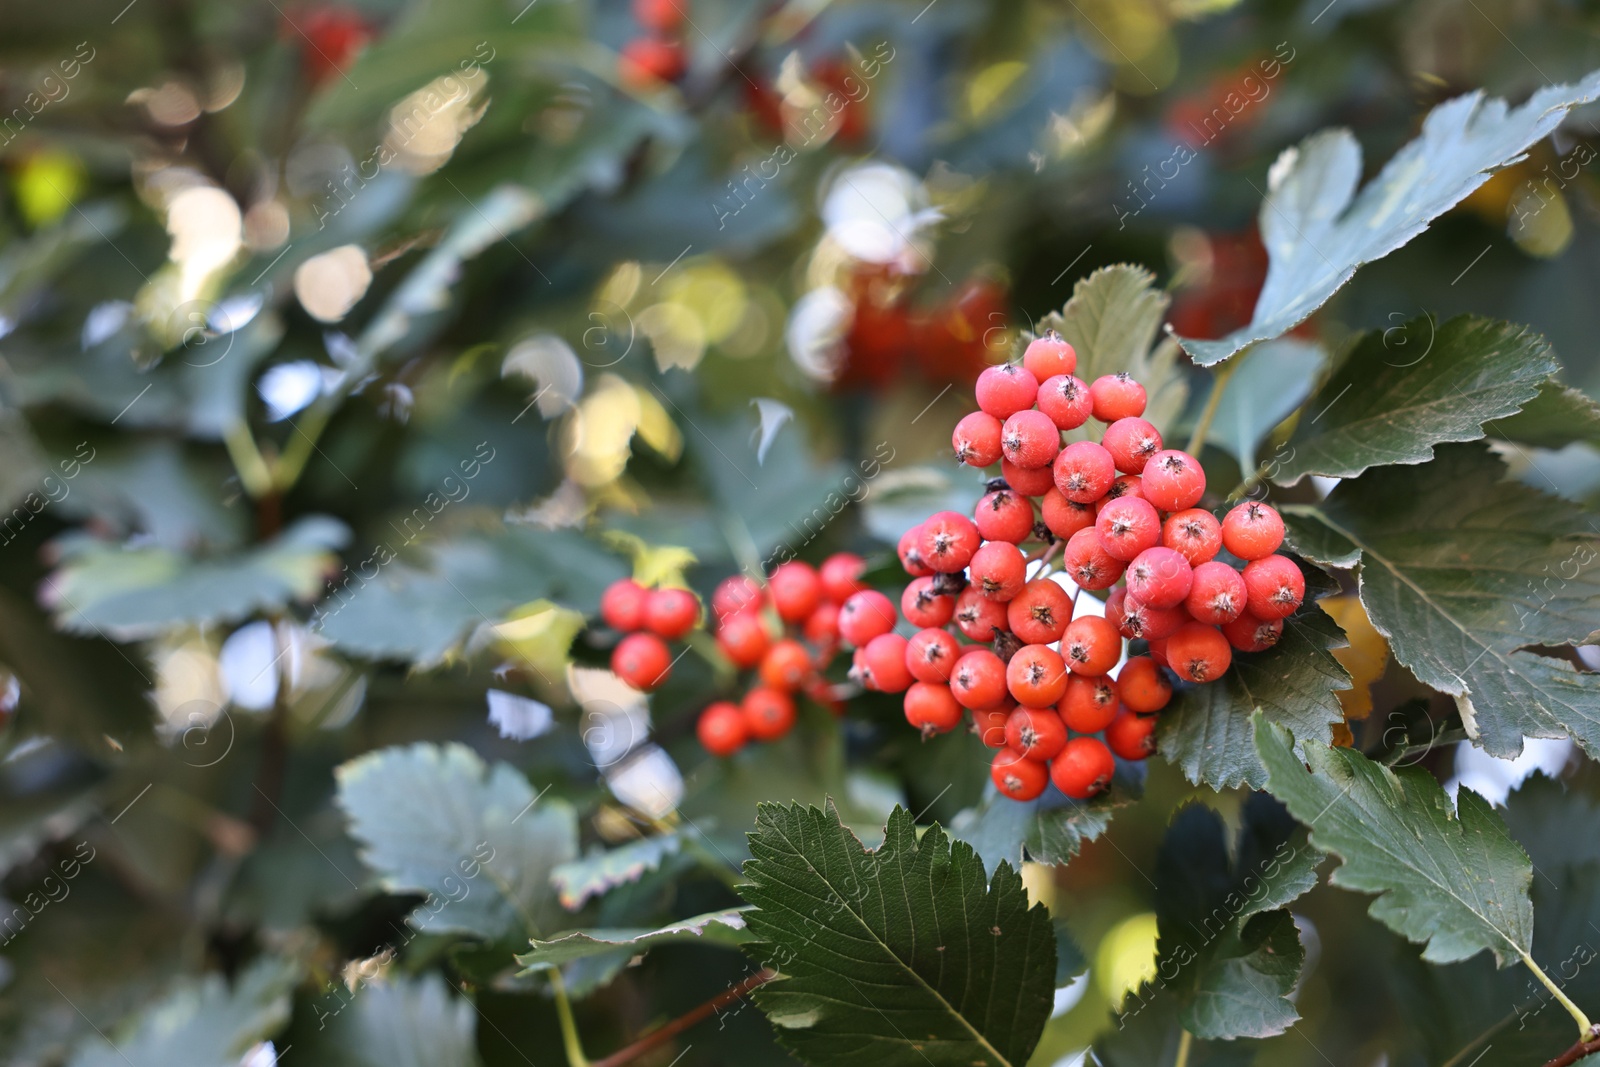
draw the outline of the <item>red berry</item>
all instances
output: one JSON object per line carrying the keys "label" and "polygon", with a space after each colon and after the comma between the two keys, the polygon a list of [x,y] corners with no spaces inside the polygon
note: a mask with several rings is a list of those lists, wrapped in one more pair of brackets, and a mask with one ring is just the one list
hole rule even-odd
{"label": "red berry", "polygon": [[1044,335],[1029,343],[1023,355],[1023,365],[1041,384],[1058,375],[1072,375],[1076,369],[1077,359],[1074,347],[1053,330],[1047,330]]}
{"label": "red berry", "polygon": [[912,683],[906,691],[903,703],[905,716],[909,723],[920,730],[924,736],[951,731],[961,720],[962,710],[947,685],[919,682]]}
{"label": "red berry", "polygon": [[670,673],[671,655],[667,646],[657,635],[646,633],[633,633],[623,638],[614,649],[611,659],[611,670],[633,688],[646,692],[652,691],[665,683]]}
{"label": "red berry", "polygon": [[1224,625],[1221,630],[1231,646],[1239,651],[1250,652],[1261,652],[1275,645],[1281,636],[1284,621],[1280,619],[1262,620],[1247,611],[1232,622]]}
{"label": "red berry", "polygon": [[1161,543],[1183,555],[1194,568],[1213,559],[1222,545],[1222,526],[1210,512],[1197,508],[1179,511],[1169,516],[1164,524]]}
{"label": "red berry", "polygon": [[906,668],[917,681],[934,684],[946,684],[961,653],[961,647],[954,637],[943,629],[928,628],[920,631],[908,641],[905,652]]}
{"label": "red berry", "polygon": [[1159,608],[1172,608],[1183,602],[1191,589],[1193,571],[1187,559],[1173,549],[1157,546],[1143,551],[1130,562],[1126,572],[1129,595],[1142,603]]}
{"label": "red berry", "polygon": [[1102,422],[1113,423],[1122,419],[1142,416],[1146,406],[1146,391],[1140,384],[1124,372],[1100,377],[1090,387],[1093,417]]}
{"label": "red berry", "polygon": [[1048,417],[1037,410],[1028,409],[1015,413],[1004,421],[1001,439],[1003,456],[1016,466],[1025,469],[1036,469],[1049,466],[1055,459],[1061,448],[1060,432]]}
{"label": "red berry", "polygon": [[1137,475],[1125,474],[1118,477],[1107,491],[1106,497],[1097,506],[1102,506],[1108,501],[1117,499],[1132,498],[1144,499],[1142,488],[1142,479]]}
{"label": "red berry", "polygon": [[1060,639],[1061,654],[1074,675],[1097,676],[1106,674],[1121,659],[1122,639],[1115,627],[1102,616],[1085,615],[1073,620]]}
{"label": "red berry", "polygon": [[970,413],[958,422],[952,434],[952,447],[958,461],[972,467],[987,467],[999,461],[1002,454],[1001,438],[1002,426],[1001,420],[985,412],[979,411]]}
{"label": "red berry", "polygon": [[975,524],[965,516],[953,511],[941,511],[931,516],[922,524],[917,546],[918,552],[925,563],[938,573],[955,573],[965,568],[980,545],[981,538]]}
{"label": "red berry", "polygon": [[1166,655],[1169,667],[1180,677],[1188,681],[1203,683],[1214,681],[1223,675],[1231,663],[1231,648],[1226,638],[1217,628],[1196,622],[1192,622],[1182,627],[1167,640]]}
{"label": "red berry", "polygon": [[1067,684],[1068,672],[1061,655],[1046,645],[1028,645],[1013,655],[1007,666],[1007,685],[1013,699],[1026,708],[1051,708],[1061,700]]}
{"label": "red berry", "polygon": [[645,607],[649,592],[629,578],[622,578],[608,586],[602,595],[599,606],[600,615],[606,625],[625,633],[643,628]]}
{"label": "red berry", "polygon": [[1097,733],[1112,721],[1119,708],[1117,691],[1111,680],[1102,676],[1095,677],[1075,675],[1070,676],[1063,697],[1058,706],[1058,713],[1066,726],[1079,733]]}
{"label": "red berry", "polygon": [[975,509],[974,520],[980,534],[986,541],[1003,541],[1019,544],[1031,538],[1035,520],[1032,504],[1027,497],[1007,489],[987,493],[980,499]]}
{"label": "red berry", "polygon": [[991,777],[997,789],[1009,798],[1019,801],[1030,801],[1041,795],[1049,784],[1050,774],[1045,763],[1029,759],[1024,755],[1008,747],[1000,750],[993,759],[991,766]]}
{"label": "red berry", "polygon": [[898,618],[893,603],[881,592],[869,589],[854,594],[844,602],[840,609],[839,624],[840,633],[844,640],[855,647],[863,647],[875,637],[892,630]]}
{"label": "red berry", "polygon": [[957,702],[967,709],[982,710],[996,707],[1007,698],[1005,664],[992,652],[986,649],[973,649],[962,655],[957,661],[951,675],[950,689]]}
{"label": "red berry", "polygon": [[965,636],[974,641],[989,642],[994,639],[995,631],[1009,632],[1006,603],[986,598],[976,586],[970,586],[957,597],[954,621]]}
{"label": "red berry", "polygon": [[1050,777],[1058,789],[1070,798],[1081,800],[1087,799],[1101,792],[1110,782],[1115,771],[1115,763],[1110,749],[1101,741],[1092,737],[1076,737],[1067,742],[1062,751],[1050,764]]}
{"label": "red berry", "polygon": [[1023,707],[1010,712],[1006,726],[1006,740],[1008,748],[1040,763],[1047,762],[1059,753],[1068,740],[1067,728],[1054,710]]}
{"label": "red berry", "polygon": [[911,528],[902,534],[897,546],[897,554],[906,573],[914,577],[930,576],[935,572],[922,557],[919,546],[923,526],[919,525]]}
{"label": "red berry", "polygon": [[1151,457],[1163,449],[1163,442],[1161,436],[1154,426],[1141,418],[1122,418],[1108,426],[1102,438],[1102,444],[1112,455],[1117,469],[1127,474],[1138,475]]}
{"label": "red berry", "polygon": [[1124,664],[1117,677],[1117,697],[1128,710],[1141,715],[1152,714],[1160,711],[1167,705],[1172,695],[1172,686],[1155,661],[1149,656],[1132,657]]}
{"label": "red berry", "polygon": [[795,705],[788,694],[767,687],[758,687],[749,691],[741,703],[740,709],[750,736],[761,741],[774,740],[788,732],[795,720]]}
{"label": "red berry", "polygon": [[1304,599],[1305,589],[1304,577],[1292,560],[1282,555],[1270,555],[1264,558],[1247,563],[1243,571],[1243,577],[1248,596],[1247,606],[1250,614],[1264,620],[1286,618],[1299,608]]}
{"label": "red berry", "polygon": [[1282,543],[1284,536],[1284,524],[1280,515],[1271,505],[1254,501],[1246,501],[1233,508],[1225,517],[1222,524],[1222,542],[1229,552],[1241,559],[1248,561],[1263,559],[1275,553]]}
{"label": "red berry", "polygon": [[974,555],[971,562],[972,587],[989,599],[1002,602],[1010,601],[1023,589],[1026,581],[1026,561],[1020,549],[1009,541],[992,541],[983,545]]}
{"label": "red berry", "polygon": [[1054,487],[1053,469],[1049,465],[1039,468],[1028,469],[1017,466],[1007,459],[1002,458],[1000,468],[1003,479],[1013,491],[1028,497],[1037,497],[1042,496]]}
{"label": "red berry", "polygon": [[865,569],[865,560],[857,554],[842,552],[831,555],[825,560],[818,571],[825,598],[840,604],[856,592],[868,588],[858,580]]}
{"label": "red berry", "polygon": [[1187,610],[1181,605],[1168,608],[1157,608],[1145,604],[1129,593],[1123,604],[1123,618],[1118,625],[1119,631],[1130,637],[1152,641],[1166,638],[1191,620]]}
{"label": "red berry", "polygon": [[1053,535],[1062,540],[1068,539],[1081,530],[1094,524],[1095,510],[1092,505],[1070,501],[1053,484],[1041,501],[1041,511],[1043,522]]}
{"label": "red berry", "polygon": [[1007,620],[1010,631],[1025,644],[1042,645],[1053,643],[1059,639],[1072,619],[1073,604],[1072,597],[1057,583],[1046,577],[1028,582],[1020,593],[1007,604]]}
{"label": "red berry", "polygon": [[895,633],[886,633],[874,638],[856,653],[855,661],[859,671],[859,679],[865,688],[888,693],[902,692],[914,681],[906,663],[907,639]]}
{"label": "red berry", "polygon": [[706,707],[698,719],[696,732],[702,746],[714,755],[726,757],[741,749],[748,738],[748,727],[738,706],[728,701],[718,701]]}
{"label": "red berry", "polygon": [[681,77],[686,70],[686,59],[684,47],[676,41],[650,38],[637,38],[624,45],[621,51],[619,67],[620,76],[623,83],[634,88],[651,89],[659,82],[671,82]]}
{"label": "red berry", "polygon": [[1129,496],[1110,501],[1100,509],[1095,527],[1104,551],[1113,558],[1122,561],[1130,561],[1147,549],[1155,547],[1159,543],[1161,535],[1161,519],[1155,508],[1142,498]]}
{"label": "red berry", "polygon": [[650,592],[645,604],[644,624],[647,629],[666,640],[677,640],[693,629],[699,617],[700,605],[694,594],[682,588],[662,588]]}
{"label": "red berry", "polygon": [[837,645],[840,636],[838,626],[840,610],[839,605],[830,600],[822,603],[807,619],[803,627],[802,633],[805,639],[818,649],[830,649]]}
{"label": "red berry", "polygon": [[1148,651],[1151,658],[1160,666],[1164,668],[1169,667],[1166,655],[1167,638],[1153,638],[1147,639]]}
{"label": "red berry", "polygon": [[901,612],[908,622],[920,628],[943,626],[951,620],[954,612],[954,597],[949,595],[939,595],[934,592],[934,578],[925,577],[915,579],[905,587],[901,599]]}
{"label": "red berry", "polygon": [[718,645],[733,664],[740,668],[751,668],[761,662],[770,644],[770,638],[764,622],[758,613],[748,612],[727,617],[722,623],[716,634]]}
{"label": "red berry", "polygon": [[1042,383],[1037,394],[1038,410],[1047,415],[1060,431],[1071,430],[1081,426],[1088,420],[1092,410],[1092,400],[1089,388],[1084,382],[1068,374],[1055,376]]}
{"label": "red berry", "polygon": [[680,3],[687,4],[687,0],[633,0],[632,7],[635,19],[645,28],[663,36],[676,32],[685,20],[686,15]]}
{"label": "red berry", "polygon": [[786,692],[793,692],[799,689],[812,672],[814,666],[809,652],[797,640],[785,639],[774,643],[762,659],[759,670],[760,681],[768,687]]}
{"label": "red berry", "polygon": [[1247,595],[1246,583],[1240,573],[1228,564],[1214,560],[1200,564],[1194,569],[1192,585],[1185,603],[1188,612],[1196,621],[1211,625],[1220,625],[1233,621],[1245,610]]}
{"label": "red berry", "polygon": [[[1127,591],[1125,586],[1119,586],[1112,590],[1105,601],[1104,612],[1105,618],[1122,632],[1127,633],[1123,627]],[[1131,634],[1127,636],[1137,636]]]}
{"label": "red berry", "polygon": [[998,419],[1005,420],[1015,413],[1032,407],[1039,387],[1037,380],[1023,368],[1012,364],[1001,364],[986,368],[978,377],[975,388],[976,401],[982,410]]}
{"label": "red berry", "polygon": [[1093,504],[1108,491],[1116,477],[1114,461],[1109,451],[1095,442],[1081,441],[1067,446],[1057,455],[1052,472],[1054,484],[1067,500],[1087,504]]}
{"label": "red berry", "polygon": [[1071,535],[1063,551],[1063,566],[1069,578],[1082,589],[1091,591],[1110,588],[1122,577],[1126,565],[1114,558],[1106,551],[1097,528],[1091,526]]}
{"label": "red berry", "polygon": [[768,578],[768,593],[779,617],[789,623],[802,623],[823,599],[822,583],[815,569],[809,564],[797,561],[780,564]]}
{"label": "red berry", "polygon": [[759,609],[764,602],[764,593],[760,586],[747,576],[741,574],[728,577],[718,584],[712,596],[712,610],[719,623],[740,612]]}
{"label": "red berry", "polygon": [[984,745],[997,750],[1006,746],[1006,726],[1011,712],[1015,710],[1014,705],[1000,708],[973,712],[973,732],[977,734]]}
{"label": "red berry", "polygon": [[1166,450],[1157,453],[1149,460],[1141,474],[1143,496],[1160,510],[1168,512],[1182,511],[1194,507],[1204,494],[1206,482],[1203,470],[1195,458],[1180,450]]}
{"label": "red berry", "polygon": [[1115,755],[1126,760],[1135,761],[1146,759],[1155,752],[1156,745],[1154,734],[1157,719],[1139,715],[1125,709],[1105,729],[1105,741]]}

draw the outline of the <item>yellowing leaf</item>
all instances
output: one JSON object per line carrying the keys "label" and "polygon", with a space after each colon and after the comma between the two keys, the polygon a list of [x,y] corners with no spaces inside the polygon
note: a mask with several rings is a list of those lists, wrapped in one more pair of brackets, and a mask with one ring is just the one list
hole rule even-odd
{"label": "yellowing leaf", "polygon": [[653,546],[636,536],[623,531],[608,530],[602,536],[609,547],[626,554],[633,560],[635,582],[647,588],[666,587],[690,588],[684,571],[699,561],[693,552],[680,546]]}
{"label": "yellowing leaf", "polygon": [[1333,655],[1350,674],[1352,681],[1351,688],[1336,692],[1348,720],[1363,720],[1371,713],[1373,706],[1370,687],[1382,677],[1387,667],[1388,645],[1383,636],[1374,628],[1357,596],[1347,595],[1322,600],[1321,605],[1344,630],[1349,643],[1347,647],[1333,649]]}
{"label": "yellowing leaf", "polygon": [[82,164],[73,156],[58,152],[42,152],[29,158],[15,178],[15,191],[19,209],[30,226],[41,227],[54,223],[68,211],[86,186],[87,178]]}
{"label": "yellowing leaf", "polygon": [[572,641],[584,625],[584,616],[580,612],[557,605],[547,600],[538,600],[512,610],[507,621],[494,625],[493,631],[497,646],[502,653],[523,664],[531,665],[541,677],[552,678],[564,674]]}

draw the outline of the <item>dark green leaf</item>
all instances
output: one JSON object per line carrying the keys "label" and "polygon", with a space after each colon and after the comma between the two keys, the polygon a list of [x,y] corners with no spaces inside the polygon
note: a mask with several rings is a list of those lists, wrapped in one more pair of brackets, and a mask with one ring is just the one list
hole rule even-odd
{"label": "dark green leaf", "polygon": [[1492,437],[1541,448],[1558,449],[1580,441],[1600,448],[1600,405],[1586,394],[1551,379],[1543,383],[1537,396],[1523,406],[1520,412],[1488,424],[1486,428]]}
{"label": "dark green leaf", "polygon": [[[1431,318],[1419,318],[1391,330],[1365,334],[1311,399],[1271,476],[1278,483],[1291,486],[1308,474],[1350,478],[1373,466],[1426,463],[1440,443],[1476,440],[1485,435],[1484,424],[1511,415],[1536,396],[1543,381],[1559,367],[1544,338],[1525,328],[1472,316],[1458,316],[1435,328]],[[1394,331],[1402,331],[1411,343],[1391,347]]]}
{"label": "dark green leaf", "polygon": [[641,954],[660,943],[691,941],[736,946],[747,941],[745,909],[735,908],[705,914],[671,923],[656,929],[598,928],[563,934],[548,941],[533,939],[531,951],[515,956],[525,973],[560,967],[577,960],[621,952],[624,959]]}
{"label": "dark green leaf", "polygon": [[386,890],[426,894],[428,899],[411,914],[411,924],[426,932],[461,932],[491,941],[521,939],[559,920],[560,912],[549,882],[552,869],[576,856],[577,821],[571,807],[561,800],[540,801],[525,777],[505,763],[489,767],[464,745],[416,745],[378,750],[343,765],[337,771],[339,804],[351,819],[351,832],[364,846],[363,859],[379,874]]}
{"label": "dark green leaf", "polygon": [[987,886],[978,854],[934,825],[919,840],[912,816],[901,808],[891,814],[882,848],[868,852],[830,809],[767,804],[760,807],[743,894],[756,908],[746,916],[755,938],[751,951],[783,976],[755,994],[783,1042],[809,1063],[903,1066],[1024,1065],[1051,1010],[1056,941],[1047,911],[1030,905],[1019,874],[1003,863]]}
{"label": "dark green leaf", "polygon": [[1521,750],[1522,736],[1573,736],[1592,753],[1600,753],[1600,680],[1562,660],[1525,650],[1530,646],[1580,642],[1600,624],[1600,542],[1589,519],[1570,503],[1502,479],[1505,466],[1482,445],[1441,445],[1436,460],[1423,466],[1379,468],[1337,487],[1321,505],[1286,508],[1294,547],[1307,556],[1347,567],[1358,560],[1362,601],[1373,624],[1388,640],[1392,653],[1424,683],[1455,696],[1468,731],[1491,755],[1510,756]]}
{"label": "dark green leaf", "polygon": [[1003,861],[1018,867],[1026,860],[1053,865],[1065,864],[1077,854],[1085,841],[1094,840],[1105,831],[1115,810],[1138,799],[1143,776],[1125,764],[1120,764],[1110,789],[1089,801],[1073,801],[1052,788],[1040,799],[1020,803],[1001,796],[990,783],[977,807],[964,810],[951,822],[950,835],[973,846],[992,874]]}
{"label": "dark green leaf", "polygon": [[1357,193],[1362,168],[1361,149],[1348,129],[1321,131],[1280,155],[1268,174],[1268,190],[1258,222],[1269,254],[1269,269],[1250,324],[1217,341],[1182,339],[1183,345],[1200,365],[1218,364],[1251,343],[1280,336],[1315,312],[1364,264],[1388,255],[1424,231],[1430,222],[1482,186],[1493,173],[1524,158],[1527,149],[1555,130],[1573,107],[1600,95],[1600,71],[1576,85],[1546,85],[1516,108],[1476,91],[1437,105],[1424,120],[1421,134],[1398,151],[1375,178]]}
{"label": "dark green leaf", "polygon": [[1310,829],[1312,846],[1342,859],[1330,879],[1333,885],[1377,895],[1370,908],[1371,915],[1410,940],[1424,945],[1423,958],[1438,963],[1467,959],[1488,948],[1502,967],[1527,956],[1532,942],[1533,910],[1528,896],[1533,866],[1488,803],[1466,787],[1459,790],[1456,809],[1428,771],[1414,767],[1395,772],[1348,749],[1305,744],[1303,755],[1296,755],[1288,732],[1258,716],[1255,742],[1269,775],[1268,788]]}

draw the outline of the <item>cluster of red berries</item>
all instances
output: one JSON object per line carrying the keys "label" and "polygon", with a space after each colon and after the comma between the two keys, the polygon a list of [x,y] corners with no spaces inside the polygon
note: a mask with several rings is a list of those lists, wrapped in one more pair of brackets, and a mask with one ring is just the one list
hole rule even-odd
{"label": "cluster of red berries", "polygon": [[[1000,792],[1020,802],[1038,797],[1052,781],[1066,796],[1084,799],[1106,788],[1114,769],[1113,753],[1136,761],[1154,752],[1154,718],[1173,694],[1168,672],[1189,683],[1215,682],[1230,667],[1233,649],[1259,651],[1271,646],[1304,597],[1304,578],[1292,560],[1275,553],[1283,538],[1283,520],[1269,505],[1247,501],[1220,521],[1198,506],[1205,491],[1205,474],[1193,455],[1165,448],[1158,430],[1143,418],[1146,390],[1126,374],[1105,375],[1089,385],[1074,376],[1076,353],[1060,336],[1050,333],[1028,345],[1021,364],[992,366],[979,375],[975,391],[980,410],[960,420],[951,439],[958,459],[973,467],[1001,466],[972,516],[938,512],[900,538],[898,554],[912,580],[901,595],[900,612],[919,631],[909,639],[893,633],[896,606],[876,591],[859,592],[841,607],[840,633],[856,647],[854,673],[866,688],[903,693],[906,719],[926,735],[955,728],[970,711],[975,732],[993,749],[992,777]],[[1048,575],[1059,552],[1061,574],[1082,590],[1111,590],[1103,615],[1074,615],[1076,597]],[[1062,433],[1085,425],[1091,417],[1107,426],[1100,440],[1062,445]],[[1107,677],[1122,658],[1124,636],[1148,642],[1148,653],[1126,661],[1113,683]],[[1243,572],[1215,558],[1223,548],[1245,563]],[[977,646],[958,643],[952,627]]]}
{"label": "cluster of red berries", "polygon": [[673,658],[667,642],[681,640],[695,627],[701,615],[700,602],[690,590],[674,587],[647,589],[628,577],[612,583],[603,593],[600,602],[600,615],[605,624],[625,634],[612,651],[611,670],[634,688],[646,692],[654,691],[669,679]]}
{"label": "cluster of red berries", "polygon": [[[712,597],[718,647],[737,668],[755,670],[757,682],[738,703],[720,700],[703,709],[696,731],[703,746],[716,756],[730,756],[750,741],[773,741],[787,733],[795,721],[794,693],[800,691],[837,711],[843,710],[821,674],[840,644],[842,605],[866,587],[858,581],[866,566],[861,556],[842,552],[827,558],[819,569],[798,560],[775,567],[764,588],[742,574],[720,582]],[[774,640],[776,629],[784,632]]]}
{"label": "cluster of red berries", "polygon": [[682,27],[687,18],[684,6],[689,0],[633,0],[633,14],[646,34],[628,42],[621,51],[620,74],[624,83],[637,88],[649,88],[659,82],[674,82],[683,76],[687,67],[687,55],[682,39]]}

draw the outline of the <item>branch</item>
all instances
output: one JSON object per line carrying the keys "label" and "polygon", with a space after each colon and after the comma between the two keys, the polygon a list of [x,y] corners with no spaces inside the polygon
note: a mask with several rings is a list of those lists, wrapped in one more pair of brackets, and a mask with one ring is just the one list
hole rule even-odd
{"label": "branch", "polygon": [[727,1006],[741,999],[751,991],[777,977],[776,971],[763,969],[683,1015],[669,1022],[637,1041],[602,1059],[593,1061],[590,1067],[620,1067]]}
{"label": "branch", "polygon": [[1586,1040],[1582,1039],[1565,1052],[1548,1062],[1544,1067],[1569,1067],[1590,1055],[1600,1053],[1600,1036],[1596,1036],[1595,1031],[1591,1031]]}

